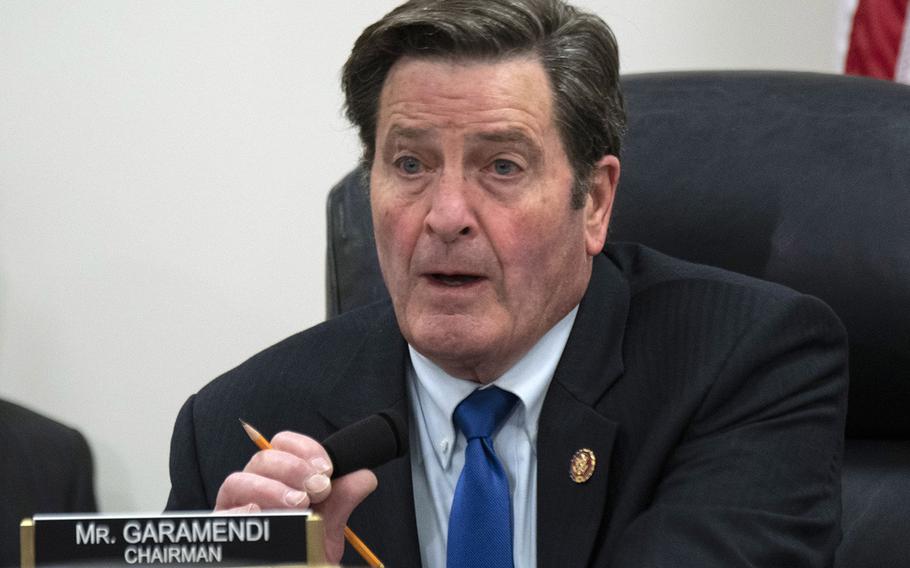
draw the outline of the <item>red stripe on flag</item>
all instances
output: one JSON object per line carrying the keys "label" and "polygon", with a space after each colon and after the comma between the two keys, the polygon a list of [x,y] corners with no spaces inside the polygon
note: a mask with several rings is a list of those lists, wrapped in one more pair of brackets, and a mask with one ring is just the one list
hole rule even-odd
{"label": "red stripe on flag", "polygon": [[861,75],[893,80],[903,32],[908,5],[908,0],[860,0],[853,21],[849,47],[846,59],[845,72],[851,75]]}

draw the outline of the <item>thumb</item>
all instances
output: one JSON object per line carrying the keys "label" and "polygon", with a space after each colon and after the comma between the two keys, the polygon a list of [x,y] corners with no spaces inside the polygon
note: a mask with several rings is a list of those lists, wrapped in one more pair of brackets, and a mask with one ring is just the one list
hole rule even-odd
{"label": "thumb", "polygon": [[325,545],[327,560],[330,564],[338,564],[343,554],[345,542],[344,529],[353,510],[371,493],[377,488],[378,481],[374,473],[366,469],[356,471],[333,480],[331,492],[327,499],[313,509],[323,516],[326,534]]}

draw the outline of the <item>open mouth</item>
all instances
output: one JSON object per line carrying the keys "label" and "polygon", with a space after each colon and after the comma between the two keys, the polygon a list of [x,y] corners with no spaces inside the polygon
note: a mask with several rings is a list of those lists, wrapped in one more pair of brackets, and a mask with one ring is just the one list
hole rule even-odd
{"label": "open mouth", "polygon": [[453,275],[438,273],[429,274],[433,281],[442,284],[446,286],[455,287],[466,285],[480,280],[482,277],[471,275],[453,274]]}

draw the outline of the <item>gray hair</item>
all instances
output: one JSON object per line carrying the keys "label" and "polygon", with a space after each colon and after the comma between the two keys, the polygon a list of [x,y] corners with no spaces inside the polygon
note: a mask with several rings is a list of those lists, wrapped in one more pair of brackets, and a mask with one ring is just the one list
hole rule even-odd
{"label": "gray hair", "polygon": [[554,117],[575,178],[572,194],[572,206],[578,208],[584,205],[595,163],[606,154],[619,155],[625,124],[625,114],[619,80],[618,46],[613,33],[601,18],[557,0],[409,0],[363,31],[341,72],[347,118],[358,128],[364,151],[363,162],[371,167],[374,154],[379,99],[386,76],[396,61],[404,56],[462,60],[499,61],[522,55],[536,55],[546,71],[553,91]]}

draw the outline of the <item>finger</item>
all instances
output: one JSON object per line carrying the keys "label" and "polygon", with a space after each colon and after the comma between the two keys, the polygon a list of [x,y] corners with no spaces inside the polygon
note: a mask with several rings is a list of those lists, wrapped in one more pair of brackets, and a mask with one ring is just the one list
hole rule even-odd
{"label": "finger", "polygon": [[328,560],[335,563],[339,562],[344,550],[344,528],[353,510],[371,493],[375,490],[378,484],[378,480],[372,471],[364,469],[356,471],[334,480],[332,492],[326,500],[314,507],[324,518],[326,533],[326,551]]}
{"label": "finger", "polygon": [[[309,461],[294,454],[277,449],[268,449],[255,453],[244,468],[244,472],[254,474],[281,482],[290,487],[303,491],[308,491],[312,490],[307,485],[307,481],[319,472]],[[317,484],[310,483],[313,489],[323,492],[325,483],[321,487]]]}
{"label": "finger", "polygon": [[299,489],[307,491],[312,503],[319,503],[325,500],[331,492],[331,483],[332,465],[328,455],[323,446],[313,438],[292,432],[280,432],[271,441],[273,449],[297,456],[301,461],[296,472],[302,475],[300,485],[296,485]]}
{"label": "finger", "polygon": [[317,441],[311,437],[293,432],[285,431],[275,435],[271,441],[272,447],[297,456],[311,464],[315,471],[325,474],[330,477],[332,473],[332,467],[330,458],[324,447]]}
{"label": "finger", "polygon": [[279,481],[251,473],[243,472],[235,472],[228,476],[220,487],[216,500],[215,511],[226,510],[255,504],[261,509],[307,509],[310,505],[310,501],[306,492],[289,486]]}

